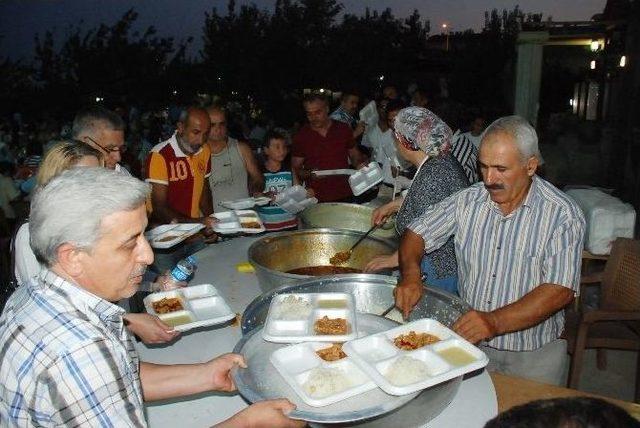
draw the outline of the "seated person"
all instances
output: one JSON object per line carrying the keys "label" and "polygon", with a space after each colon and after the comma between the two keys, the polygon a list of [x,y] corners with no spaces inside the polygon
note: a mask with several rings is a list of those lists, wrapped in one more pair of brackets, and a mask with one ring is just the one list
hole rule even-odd
{"label": "seated person", "polygon": [[[264,160],[261,166],[265,181],[265,194],[274,197],[279,193],[290,187],[294,184],[294,177],[291,170],[290,161],[288,157],[289,148],[287,142],[288,136],[285,130],[274,129],[268,132],[265,137],[263,145]],[[263,222],[267,230],[273,231],[293,228],[297,227],[297,220],[296,216],[277,206],[263,206],[256,209]]]}
{"label": "seated person", "polygon": [[264,177],[249,145],[228,136],[227,129],[227,117],[225,111],[218,107],[212,106],[207,109],[211,124],[211,130],[208,135],[207,143],[211,153],[211,162],[212,172],[208,179],[214,202],[214,212],[227,211],[228,209],[221,205],[222,202],[240,199],[261,194],[264,188]]}
{"label": "seated person", "polygon": [[[153,260],[153,254],[144,236],[147,220],[145,202],[149,192],[147,185],[133,177],[103,168],[80,168],[63,172],[34,195],[29,226],[33,251],[45,267],[36,278],[19,288],[9,299],[0,318],[0,375],[3,385],[0,389],[0,418],[3,426],[105,426],[122,427],[145,426],[144,401],[161,400],[209,391],[232,391],[236,388],[228,372],[235,366],[245,366],[244,357],[236,354],[226,354],[204,363],[166,365],[141,362],[123,320],[124,310],[112,303],[131,296],[138,288],[146,268]],[[221,426],[303,426],[302,422],[289,420],[284,413],[295,407],[286,400],[272,400],[254,404],[221,424]]]}

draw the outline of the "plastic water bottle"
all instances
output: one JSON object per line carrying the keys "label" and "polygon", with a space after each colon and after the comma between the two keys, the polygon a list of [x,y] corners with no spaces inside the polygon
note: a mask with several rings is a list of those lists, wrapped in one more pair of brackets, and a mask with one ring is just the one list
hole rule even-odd
{"label": "plastic water bottle", "polygon": [[165,289],[179,288],[178,287],[186,282],[190,279],[197,267],[197,258],[193,255],[191,255],[179,261],[174,268],[170,271],[170,277],[165,285]]}

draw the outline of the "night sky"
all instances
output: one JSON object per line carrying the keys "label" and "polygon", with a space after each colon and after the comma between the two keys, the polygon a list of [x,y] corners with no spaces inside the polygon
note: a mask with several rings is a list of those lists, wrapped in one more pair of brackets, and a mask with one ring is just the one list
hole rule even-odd
{"label": "night sky", "polygon": [[[13,59],[23,58],[29,60],[33,53],[33,39],[35,34],[53,30],[58,38],[63,37],[69,24],[82,24],[82,28],[92,28],[100,23],[112,24],[127,10],[133,6],[139,14],[138,23],[141,29],[153,24],[161,36],[172,36],[179,40],[194,36],[191,53],[195,56],[202,45],[200,36],[204,20],[204,12],[216,7],[221,14],[225,14],[228,0],[0,0],[0,58],[9,57]],[[389,6],[396,16],[408,16],[415,8],[430,21],[433,34],[444,21],[448,23],[452,32],[471,28],[479,30],[484,22],[484,10],[512,8],[518,3],[524,12],[542,12],[547,16],[551,15],[555,21],[588,20],[595,14],[603,10],[607,0],[396,0],[341,0],[347,13],[362,14],[367,6],[372,10],[382,10]],[[271,10],[276,0],[260,0],[248,1],[238,0],[236,4],[255,3],[261,8]]]}

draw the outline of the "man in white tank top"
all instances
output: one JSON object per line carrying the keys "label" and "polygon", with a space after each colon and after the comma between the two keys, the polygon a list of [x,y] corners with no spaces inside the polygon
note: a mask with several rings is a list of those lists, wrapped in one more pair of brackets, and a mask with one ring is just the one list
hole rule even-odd
{"label": "man in white tank top", "polygon": [[208,143],[211,149],[212,173],[209,177],[209,181],[213,199],[214,213],[228,210],[222,206],[222,202],[244,198],[260,194],[264,188],[264,177],[255,158],[248,144],[227,136],[226,113],[221,107],[209,107],[207,111],[211,121],[211,128],[208,139]]}

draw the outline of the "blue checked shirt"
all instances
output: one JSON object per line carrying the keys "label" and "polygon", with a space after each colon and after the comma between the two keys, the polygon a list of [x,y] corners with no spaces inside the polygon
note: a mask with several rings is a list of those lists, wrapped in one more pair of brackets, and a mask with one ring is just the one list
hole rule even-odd
{"label": "blue checked shirt", "polygon": [[[482,182],[475,184],[428,208],[424,214],[409,225],[410,229],[424,239],[427,253],[442,246],[450,236],[454,235],[455,250],[458,263],[459,292],[463,300],[479,311],[491,311],[515,302],[541,284],[547,283],[560,285],[578,292],[579,286],[581,257],[585,228],[585,220],[580,209],[571,199],[545,180],[535,176],[522,205],[507,216],[503,215],[498,207],[491,199]],[[499,350],[523,351],[536,349],[558,338],[564,329],[564,315],[562,309],[540,324],[527,329],[495,337],[486,344]]]}
{"label": "blue checked shirt", "polygon": [[142,392],[139,375],[139,360],[130,335],[124,327],[122,317],[124,310],[64,280],[49,270],[43,269],[40,275],[21,287],[10,297],[0,319],[0,426],[145,427]]}

